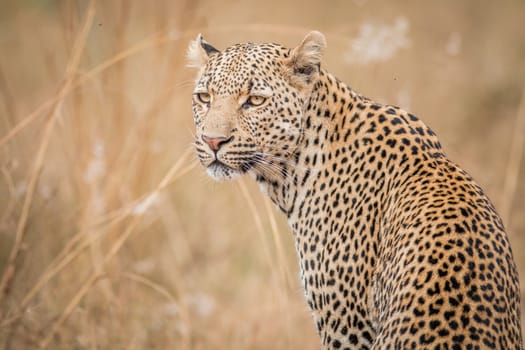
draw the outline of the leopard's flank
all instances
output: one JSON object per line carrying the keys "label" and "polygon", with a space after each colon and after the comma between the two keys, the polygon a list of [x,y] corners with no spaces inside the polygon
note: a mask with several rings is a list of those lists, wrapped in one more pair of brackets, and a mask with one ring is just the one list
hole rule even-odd
{"label": "leopard's flank", "polygon": [[233,179],[246,173],[251,174],[275,204],[287,217],[294,236],[306,301],[311,311],[324,349],[451,349],[521,349],[520,296],[517,270],[503,224],[489,199],[469,175],[445,155],[435,133],[415,116],[395,106],[380,104],[360,95],[321,67],[322,55],[326,45],[324,35],[311,31],[294,50],[275,44],[236,44],[220,52],[200,36],[189,46],[189,61],[198,71],[193,100],[196,152],[208,174],[218,180]]}

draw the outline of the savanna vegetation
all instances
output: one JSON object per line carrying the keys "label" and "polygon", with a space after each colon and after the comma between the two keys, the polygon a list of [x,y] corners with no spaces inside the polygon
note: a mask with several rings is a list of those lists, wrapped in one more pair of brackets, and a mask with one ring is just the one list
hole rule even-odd
{"label": "savanna vegetation", "polygon": [[190,97],[195,72],[185,67],[186,45],[200,32],[218,49],[240,41],[271,41],[294,47],[311,28],[324,32],[329,43],[324,66],[358,91],[379,101],[397,104],[417,114],[439,134],[449,156],[470,172],[485,189],[504,218],[525,288],[525,169],[523,158],[525,127],[525,2],[516,0],[492,1],[411,1],[390,2],[375,0],[285,2],[281,1],[203,0],[148,1],[130,0],[2,0],[0,10],[0,349],[319,349],[319,341],[302,296],[292,238],[284,220],[249,178],[230,183],[214,183],[198,164],[192,148],[193,132]]}

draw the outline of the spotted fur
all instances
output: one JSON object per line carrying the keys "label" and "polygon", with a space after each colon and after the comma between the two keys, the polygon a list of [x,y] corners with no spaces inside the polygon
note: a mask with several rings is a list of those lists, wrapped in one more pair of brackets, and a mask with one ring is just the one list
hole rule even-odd
{"label": "spotted fur", "polygon": [[201,62],[193,99],[197,155],[214,179],[231,179],[249,172],[288,219],[294,236],[306,301],[311,311],[324,349],[502,349],[522,349],[518,274],[502,221],[482,190],[467,173],[446,157],[434,132],[415,116],[395,106],[378,104],[360,95],[320,67],[325,41],[322,34],[313,31],[293,50],[274,44],[237,44],[220,53],[200,37],[191,45],[189,54],[193,62]]}

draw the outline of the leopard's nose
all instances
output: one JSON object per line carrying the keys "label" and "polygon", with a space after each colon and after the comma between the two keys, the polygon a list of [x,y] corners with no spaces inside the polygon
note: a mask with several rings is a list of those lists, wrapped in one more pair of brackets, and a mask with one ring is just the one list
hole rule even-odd
{"label": "leopard's nose", "polygon": [[218,137],[211,137],[204,135],[202,135],[202,140],[209,146],[212,151],[217,152],[223,144],[225,144],[229,142],[233,139],[233,136],[227,137],[220,136]]}

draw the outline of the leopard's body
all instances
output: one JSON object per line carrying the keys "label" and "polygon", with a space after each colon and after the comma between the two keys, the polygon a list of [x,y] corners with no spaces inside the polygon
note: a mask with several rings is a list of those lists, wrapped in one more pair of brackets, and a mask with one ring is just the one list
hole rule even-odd
{"label": "leopard's body", "polygon": [[435,134],[419,119],[395,106],[381,105],[363,97],[320,67],[320,58],[325,45],[323,34],[312,32],[293,50],[274,44],[237,44],[220,53],[200,37],[190,47],[189,58],[199,69],[193,104],[195,120],[197,154],[210,175],[218,179],[229,179],[244,173],[252,174],[272,200],[288,218],[294,236],[307,303],[312,313],[324,349],[522,349],[518,274],[503,224],[490,201],[469,175],[446,157]]}

